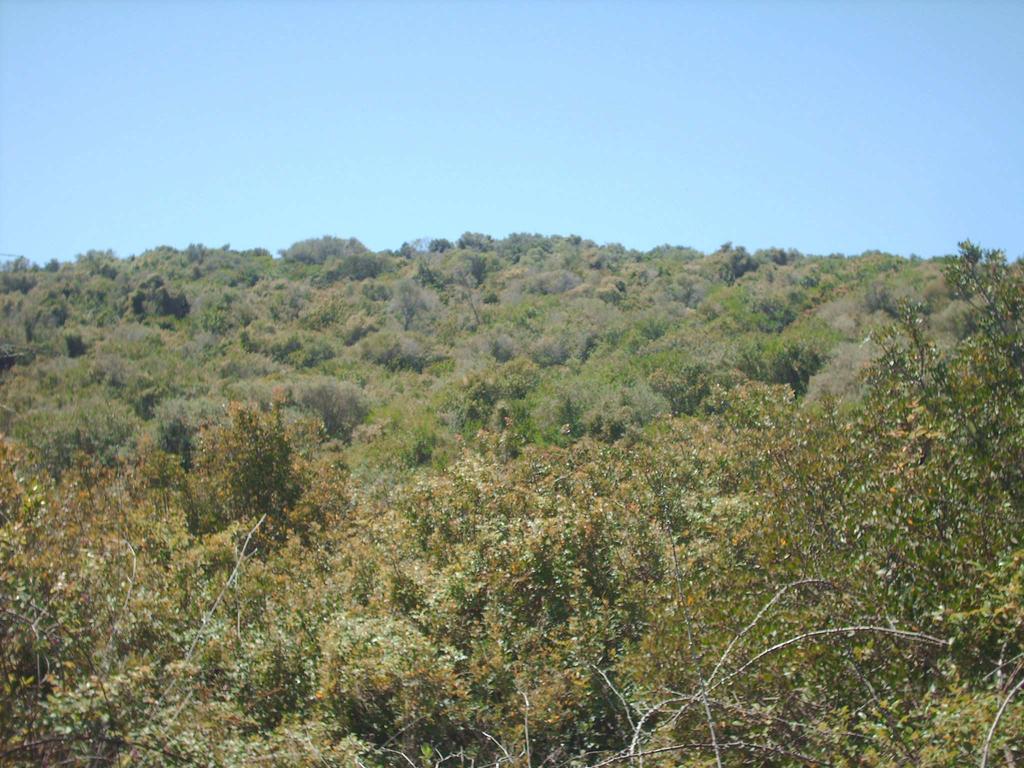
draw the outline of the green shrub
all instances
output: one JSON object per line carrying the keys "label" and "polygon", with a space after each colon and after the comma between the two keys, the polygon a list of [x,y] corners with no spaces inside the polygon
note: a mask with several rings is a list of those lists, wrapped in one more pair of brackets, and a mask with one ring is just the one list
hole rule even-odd
{"label": "green shrub", "polygon": [[337,615],[322,637],[320,679],[325,703],[343,731],[382,741],[403,729],[406,740],[415,743],[444,740],[446,713],[465,694],[448,656],[439,650],[411,623],[398,618],[381,617]]}
{"label": "green shrub", "polygon": [[517,358],[509,362],[469,374],[460,383],[456,391],[450,394],[447,409],[452,416],[454,427],[459,430],[476,429],[488,423],[498,403],[502,401],[518,401],[526,397],[539,383],[539,371],[533,363],[522,358]]}
{"label": "green shrub", "polygon": [[570,342],[563,335],[545,335],[533,343],[530,348],[530,357],[538,366],[545,367],[561,365],[568,361],[572,353]]}
{"label": "green shrub", "polygon": [[361,389],[352,383],[345,381],[339,381],[326,377],[319,377],[297,383],[293,389],[295,400],[306,408],[314,412],[321,420],[328,435],[347,441],[351,438],[352,430],[364,421],[369,411],[366,399]]}
{"label": "green shrub", "polygon": [[303,478],[296,465],[294,449],[285,428],[282,411],[276,405],[269,413],[239,404],[231,404],[227,423],[207,427],[200,434],[198,450],[194,454],[194,466],[187,485],[187,520],[192,533],[207,533],[222,530],[237,521],[251,526],[266,514],[257,541],[283,541],[292,530],[289,514],[302,496]]}
{"label": "green shrub", "polygon": [[407,335],[384,331],[373,334],[362,341],[360,351],[364,359],[393,371],[407,370],[417,372],[421,372],[431,359],[429,354],[418,340]]}
{"label": "green shrub", "polygon": [[698,412],[702,402],[710,393],[713,380],[712,371],[708,365],[701,363],[688,363],[671,369],[659,368],[652,372],[648,379],[651,389],[668,400],[672,413],[677,415],[681,414],[692,415]]}
{"label": "green shrub", "polygon": [[343,239],[331,236],[325,236],[318,239],[309,239],[298,242],[279,252],[283,261],[309,265],[321,265],[331,258],[343,259],[361,256],[367,253],[367,249],[361,242],[354,238]]}
{"label": "green shrub", "polygon": [[80,357],[85,354],[87,350],[87,346],[81,334],[76,332],[66,332],[64,338],[65,346],[68,357],[73,358]]}
{"label": "green shrub", "polygon": [[27,413],[15,421],[14,435],[37,452],[42,467],[51,474],[58,477],[73,464],[78,453],[82,453],[105,465],[111,465],[133,445],[140,428],[140,421],[127,405],[115,400],[93,396],[81,399],[70,405],[60,409],[41,408]]}
{"label": "green shrub", "polygon": [[328,286],[344,279],[349,279],[357,281],[369,280],[378,277],[385,269],[386,264],[383,259],[376,255],[369,253],[358,253],[331,260],[326,263],[322,272],[313,278],[313,284],[320,287]]}
{"label": "green shrub", "polygon": [[624,436],[633,429],[639,428],[655,419],[659,415],[669,412],[671,408],[665,398],[653,391],[645,382],[635,382],[628,386],[620,388],[610,387],[594,394],[582,417],[583,427],[587,433],[596,438],[607,441],[614,441]]}

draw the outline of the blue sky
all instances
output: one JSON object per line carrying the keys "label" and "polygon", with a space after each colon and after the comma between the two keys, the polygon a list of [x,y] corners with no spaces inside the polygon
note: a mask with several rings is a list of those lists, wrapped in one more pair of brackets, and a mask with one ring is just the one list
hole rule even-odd
{"label": "blue sky", "polygon": [[463,232],[572,234],[642,249],[667,242],[710,250],[727,240],[754,248],[777,245],[819,254],[880,249],[925,256],[951,252],[965,236],[1020,257],[1024,247],[1024,3],[651,3],[544,2],[540,3],[66,2],[0,0],[0,250],[42,262],[104,247],[126,256],[160,244],[282,248],[299,239],[326,234],[357,237],[375,249],[422,237],[456,237]]}

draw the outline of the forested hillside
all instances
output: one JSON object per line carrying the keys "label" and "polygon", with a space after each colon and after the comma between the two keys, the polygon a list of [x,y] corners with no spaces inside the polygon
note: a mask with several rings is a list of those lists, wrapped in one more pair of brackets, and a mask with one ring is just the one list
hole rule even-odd
{"label": "forested hillside", "polygon": [[855,258],[813,258],[780,249],[753,253],[727,243],[713,255],[668,246],[644,253],[572,238],[515,235],[500,241],[467,232],[455,243],[440,239],[384,253],[371,253],[356,240],[327,237],[294,244],[275,259],[267,252],[191,247],[182,252],[163,247],[123,261],[100,251],[36,270],[16,261],[3,272],[2,343],[6,373],[0,387],[2,429],[34,451],[43,469],[58,477],[82,450],[107,465],[134,453],[143,434],[189,466],[203,426],[222,422],[229,401],[278,407],[287,424],[306,423],[311,449],[331,451],[368,480],[424,465],[444,466],[483,430],[501,436],[511,455],[527,444],[565,446],[586,435],[610,443],[670,415],[704,414],[744,380],[787,385],[796,396],[858,398],[861,368],[878,352],[869,335],[897,318],[900,299],[920,301],[936,336],[947,343],[966,333],[961,309],[942,280],[940,264],[871,253]]}
{"label": "forested hillside", "polygon": [[282,252],[160,248],[126,259],[94,250],[69,263],[8,263],[0,276],[0,761],[16,765],[339,765],[365,768],[675,766],[1008,766],[1024,762],[1024,364],[1024,269],[968,242],[956,257],[924,261],[879,253],[822,256],[724,245],[712,254],[667,245],[644,253],[573,237],[465,235],[373,253],[356,240],[327,237],[297,243]]}

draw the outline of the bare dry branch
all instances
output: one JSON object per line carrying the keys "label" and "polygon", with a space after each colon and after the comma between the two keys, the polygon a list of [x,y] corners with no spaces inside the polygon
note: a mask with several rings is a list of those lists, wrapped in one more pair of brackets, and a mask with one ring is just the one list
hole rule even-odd
{"label": "bare dry branch", "polygon": [[775,594],[759,611],[751,622],[733,637],[714,668],[708,678],[709,684],[714,682],[721,668],[728,659],[735,645],[755,627],[769,610],[789,591],[800,587],[813,585],[834,588],[833,584],[827,580],[817,579],[803,579],[783,586]]}
{"label": "bare dry branch", "polygon": [[[233,570],[219,592],[212,605],[206,612],[183,660],[184,665],[188,663],[194,654],[209,622],[212,618],[228,590],[234,585],[244,561],[249,558],[248,546],[253,536],[266,519],[268,513],[264,513],[257,522],[248,532],[239,550]],[[177,685],[178,678],[174,678],[166,687],[154,704],[152,710],[155,711],[166,699]],[[185,696],[178,705],[168,722],[161,731],[166,732],[167,727],[176,720],[189,698]]]}
{"label": "bare dry branch", "polygon": [[1005,711],[1011,700],[1020,690],[1024,685],[1024,675],[1022,675],[1018,681],[1002,700],[984,741],[980,763],[980,768],[987,768],[991,745],[999,723]]}
{"label": "bare dry branch", "polygon": [[766,657],[780,651],[808,640],[829,637],[858,634],[871,633],[888,635],[899,639],[944,647],[948,647],[949,641],[922,633],[869,625],[854,625],[845,627],[816,630],[798,635],[769,647],[711,686],[712,690],[725,685],[748,670]]}

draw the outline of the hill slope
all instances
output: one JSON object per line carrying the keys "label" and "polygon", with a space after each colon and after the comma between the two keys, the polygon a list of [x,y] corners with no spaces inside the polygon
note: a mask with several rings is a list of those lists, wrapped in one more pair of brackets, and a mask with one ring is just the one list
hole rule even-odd
{"label": "hill slope", "polygon": [[456,244],[440,240],[396,252],[370,253],[355,239],[324,238],[296,243],[275,260],[266,251],[239,252],[193,246],[181,252],[163,247],[123,261],[94,251],[69,264],[4,271],[0,333],[14,364],[0,383],[4,430],[37,450],[43,466],[52,473],[64,471],[79,448],[108,461],[131,454],[141,433],[186,459],[201,425],[221,419],[227,402],[282,403],[289,420],[318,419],[333,449],[354,467],[401,470],[429,462],[441,467],[456,451],[456,437],[472,440],[480,428],[508,432],[510,445],[567,444],[584,435],[612,441],[666,415],[706,413],[710,394],[750,380],[789,385],[797,395],[857,397],[859,371],[877,350],[866,338],[896,316],[900,298],[921,300],[936,332],[948,341],[965,332],[936,263],[907,261],[883,254],[816,258],[778,249],[751,254],[728,244],[711,256],[670,246],[643,253],[575,238],[517,235],[501,240],[466,233]]}
{"label": "hill slope", "polygon": [[160,249],[124,262],[96,253],[55,269],[12,268],[3,273],[6,367],[0,386],[10,438],[0,443],[0,757],[10,764],[473,766],[1012,766],[1024,760],[1024,337],[1024,270],[970,244],[944,263],[910,262],[881,254],[820,258],[726,247],[707,256],[680,248],[634,253],[573,238],[512,237],[500,242],[467,234],[460,241],[373,255],[352,240],[300,242],[282,254]]}

